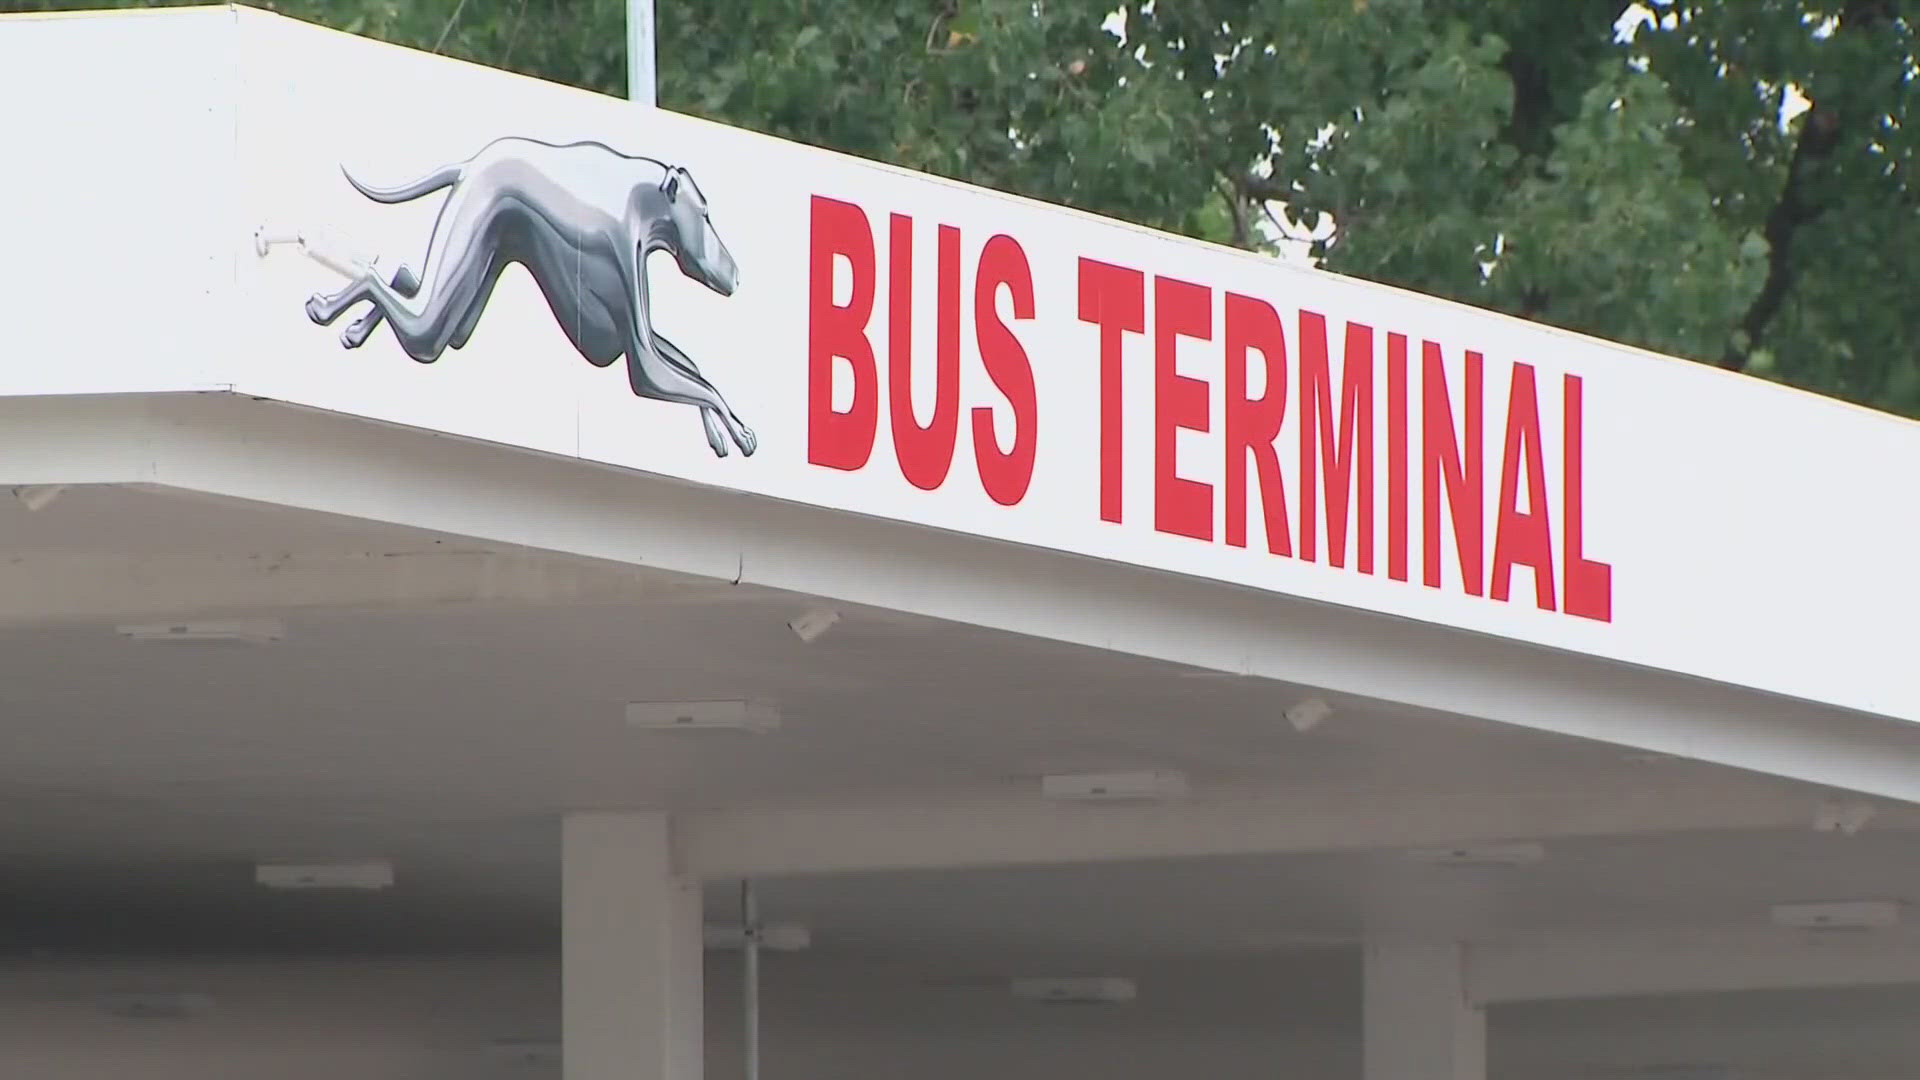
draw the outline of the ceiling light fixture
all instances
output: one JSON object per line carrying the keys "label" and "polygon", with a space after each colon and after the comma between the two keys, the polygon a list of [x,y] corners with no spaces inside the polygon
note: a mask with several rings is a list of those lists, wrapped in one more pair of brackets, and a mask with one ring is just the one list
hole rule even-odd
{"label": "ceiling light fixture", "polygon": [[1731,1080],[1733,1072],[1727,1066],[1704,1064],[1657,1064],[1609,1071],[1608,1075],[1635,1080]]}
{"label": "ceiling light fixture", "polygon": [[778,713],[770,707],[758,705],[745,700],[710,700],[706,701],[632,702],[626,704],[625,720],[630,727],[650,731],[697,731],[734,730],[763,733],[777,729],[781,723]]}
{"label": "ceiling light fixture", "polygon": [[508,1037],[492,1040],[485,1049],[489,1057],[517,1066],[526,1067],[558,1066],[562,1060],[562,1049],[558,1040],[539,1038]]}
{"label": "ceiling light fixture", "polygon": [[392,865],[384,860],[353,863],[317,863],[313,864],[263,863],[255,867],[255,882],[263,887],[280,890],[381,890],[394,886],[395,874]]}
{"label": "ceiling light fixture", "polygon": [[1116,977],[1098,977],[1094,978],[1022,978],[1011,980],[1010,991],[1017,999],[1046,1003],[1096,1004],[1123,1004],[1137,1000],[1137,986],[1132,979]]}
{"label": "ceiling light fixture", "polygon": [[1836,832],[1846,836],[1856,836],[1876,815],[1877,811],[1871,804],[1856,800],[1827,800],[1819,803],[1815,808],[1813,826],[1816,832]]}
{"label": "ceiling light fixture", "polygon": [[1316,950],[1352,946],[1361,942],[1361,936],[1351,932],[1295,930],[1262,930],[1242,934],[1235,940],[1238,947],[1249,950],[1272,950],[1277,951]]}
{"label": "ceiling light fixture", "polygon": [[1901,923],[1902,905],[1897,901],[1845,901],[1775,905],[1770,911],[1771,921],[1780,927],[1808,930],[1870,930],[1891,928]]}
{"label": "ceiling light fixture", "polygon": [[214,998],[202,993],[178,992],[112,992],[98,1002],[102,1011],[119,1018],[141,1020],[175,1020],[188,1019],[211,1012],[215,1005]]}
{"label": "ceiling light fixture", "polygon": [[12,488],[13,495],[30,511],[38,511],[46,508],[66,490],[67,485],[25,485]]}
{"label": "ceiling light fixture", "polygon": [[1321,698],[1309,698],[1301,701],[1286,710],[1283,715],[1289,724],[1299,733],[1304,734],[1316,728],[1333,715],[1333,708]]}
{"label": "ceiling light fixture", "polygon": [[814,608],[789,621],[787,625],[791,631],[805,643],[813,643],[841,620],[837,611],[825,608]]}
{"label": "ceiling light fixture", "polygon": [[1042,795],[1049,799],[1068,802],[1148,802],[1184,798],[1190,793],[1187,777],[1178,772],[1163,770],[1090,774],[1060,774],[1044,776],[1042,780]]}
{"label": "ceiling light fixture", "polygon": [[284,640],[286,633],[285,625],[276,619],[250,620],[194,621],[122,625],[115,628],[118,635],[132,642],[142,644],[197,644],[220,643],[271,644]]}
{"label": "ceiling light fixture", "polygon": [[1502,869],[1537,864],[1545,857],[1544,846],[1535,842],[1499,843],[1469,844],[1411,850],[1407,854],[1410,859],[1430,865],[1445,867]]}
{"label": "ceiling light fixture", "polygon": [[[758,944],[763,949],[778,952],[800,952],[811,947],[811,935],[809,929],[803,926],[787,924],[761,926],[758,936]],[[737,926],[707,926],[703,928],[704,949],[715,951],[739,951],[746,946],[745,930]]]}

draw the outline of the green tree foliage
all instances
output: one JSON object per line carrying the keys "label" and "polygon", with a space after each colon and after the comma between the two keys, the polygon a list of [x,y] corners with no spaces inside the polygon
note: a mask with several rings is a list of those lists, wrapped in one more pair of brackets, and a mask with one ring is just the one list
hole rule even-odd
{"label": "green tree foliage", "polygon": [[[1134,6],[1128,22],[1148,64],[1180,68],[1186,104],[1203,116],[1230,119],[1233,142],[1208,159],[1227,177],[1245,160],[1259,163],[1231,182],[1249,201],[1282,200],[1297,224],[1330,214],[1336,229],[1319,247],[1325,266],[1910,412],[1920,412],[1917,314],[1903,298],[1920,244],[1907,113],[1913,90],[1915,5],[1909,0],[1664,0],[1643,5],[1597,0],[1200,0]],[[1811,106],[1782,122],[1794,102]]]}
{"label": "green tree foliage", "polygon": [[[1766,376],[1920,416],[1920,308],[1906,294],[1920,278],[1920,202],[1910,121],[1920,0],[1188,0],[660,0],[660,101],[682,111],[1225,243],[1271,248],[1277,230],[1317,229],[1311,253],[1325,267]],[[624,92],[624,0],[269,0],[264,6],[345,29],[611,93]],[[0,9],[101,6],[99,2],[0,2]]]}

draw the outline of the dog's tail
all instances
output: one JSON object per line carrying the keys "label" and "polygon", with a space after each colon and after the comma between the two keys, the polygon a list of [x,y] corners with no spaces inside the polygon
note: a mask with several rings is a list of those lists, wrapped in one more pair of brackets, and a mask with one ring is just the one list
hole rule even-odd
{"label": "dog's tail", "polygon": [[461,163],[444,166],[425,177],[412,183],[396,188],[376,188],[363,183],[343,168],[343,174],[350,184],[364,196],[378,202],[391,204],[409,201],[450,186],[459,180],[465,167]]}

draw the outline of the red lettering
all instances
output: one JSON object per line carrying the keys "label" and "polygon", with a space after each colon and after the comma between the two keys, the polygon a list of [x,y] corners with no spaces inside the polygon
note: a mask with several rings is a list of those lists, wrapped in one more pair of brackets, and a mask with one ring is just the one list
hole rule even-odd
{"label": "red lettering", "polygon": [[1390,333],[1388,337],[1388,545],[1389,577],[1403,583],[1408,580],[1408,419],[1407,392],[1407,338],[1404,334]]}
{"label": "red lettering", "polygon": [[1079,319],[1100,326],[1100,513],[1102,520],[1115,523],[1122,521],[1122,333],[1145,333],[1145,294],[1144,275],[1138,271],[1085,258],[1079,260]]}
{"label": "red lettering", "polygon": [[1484,481],[1482,433],[1483,357],[1475,351],[1466,352],[1464,460],[1456,435],[1440,345],[1430,341],[1424,343],[1422,386],[1424,560],[1425,584],[1436,589],[1441,585],[1440,489],[1443,479],[1452,516],[1459,565],[1465,592],[1475,596],[1483,595],[1483,515]]}
{"label": "red lettering", "polygon": [[[813,464],[850,471],[862,468],[869,461],[877,429],[879,387],[873,347],[867,333],[876,291],[874,242],[869,221],[859,206],[819,196],[812,198],[809,263],[808,460]],[[843,414],[832,409],[836,359],[845,359],[852,369],[853,393],[849,410]],[[844,257],[851,266],[852,293],[845,307],[833,303],[834,257]]]}
{"label": "red lettering", "polygon": [[1212,486],[1177,475],[1177,432],[1182,429],[1203,432],[1210,431],[1208,383],[1179,373],[1176,369],[1177,338],[1211,339],[1211,293],[1207,287],[1156,275],[1154,294],[1155,409],[1155,529],[1204,541],[1213,539]]}
{"label": "red lettering", "polygon": [[[1291,554],[1286,495],[1275,444],[1284,419],[1287,389],[1287,358],[1283,325],[1275,309],[1264,301],[1228,292],[1224,303],[1225,395],[1223,421],[1225,444],[1226,543],[1238,547],[1246,547],[1247,487],[1247,460],[1252,456],[1260,494],[1269,552],[1284,556]],[[1259,350],[1265,367],[1265,391],[1259,399],[1248,398],[1248,350]]]}
{"label": "red lettering", "polygon": [[1582,379],[1566,374],[1564,381],[1564,425],[1563,486],[1565,494],[1564,537],[1565,578],[1563,593],[1564,610],[1569,614],[1604,622],[1611,622],[1611,565],[1585,558],[1584,549]]}
{"label": "red lettering", "polygon": [[944,225],[939,228],[937,287],[937,336],[934,410],[930,422],[922,427],[915,416],[912,397],[912,334],[913,228],[911,216],[890,215],[889,284],[889,388],[890,422],[895,452],[903,476],[916,487],[929,491],[940,487],[948,474],[955,449],[959,412],[961,271],[958,229]]}
{"label": "red lettering", "polygon": [[[1509,600],[1511,573],[1516,564],[1530,567],[1534,573],[1537,606],[1544,611],[1555,611],[1554,576],[1541,435],[1534,368],[1529,364],[1517,362],[1513,365],[1504,444],[1495,542],[1489,594],[1496,601]],[[1523,468],[1526,472],[1528,509],[1523,514],[1518,507],[1519,475]]]}
{"label": "red lettering", "polygon": [[1346,566],[1350,486],[1357,498],[1358,568],[1361,573],[1373,573],[1373,407],[1372,402],[1373,328],[1358,323],[1348,323],[1337,444],[1332,409],[1326,322],[1320,314],[1302,310],[1300,362],[1301,558],[1310,562],[1316,559],[1319,461],[1324,457],[1327,467],[1324,487],[1329,562],[1336,567]]}
{"label": "red lettering", "polygon": [[1001,452],[991,408],[977,407],[972,410],[972,430],[977,467],[984,491],[1000,505],[1015,505],[1023,499],[1032,480],[1037,446],[1037,401],[1032,367],[1023,346],[1000,318],[997,307],[998,292],[1004,287],[1011,293],[1014,319],[1031,320],[1035,315],[1034,289],[1028,260],[1019,244],[1007,235],[996,235],[989,240],[981,254],[975,286],[975,314],[976,336],[983,366],[1011,407],[1015,421],[1012,449]]}

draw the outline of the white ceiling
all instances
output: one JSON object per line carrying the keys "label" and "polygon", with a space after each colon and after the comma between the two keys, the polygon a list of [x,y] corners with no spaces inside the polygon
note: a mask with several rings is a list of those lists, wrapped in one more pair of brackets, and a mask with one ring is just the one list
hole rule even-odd
{"label": "white ceiling", "polygon": [[[283,644],[200,648],[139,647],[117,638],[111,617],[0,625],[0,952],[19,955],[552,953],[558,941],[557,819],[578,807],[757,808],[946,805],[1030,798],[1042,773],[1162,767],[1187,771],[1202,803],[1280,795],[1295,801],[1509,798],[1523,835],[1525,808],[1558,799],[1639,802],[1688,784],[1735,792],[1793,785],[1465,719],[1340,698],[1332,721],[1301,735],[1278,715],[1302,690],[892,613],[848,608],[830,633],[809,645],[784,626],[812,599],[551,559],[586,584],[561,602],[287,607]],[[1920,835],[1882,819],[1854,838],[1787,830],[1555,839],[1541,865],[1506,871],[1437,870],[1390,851],[802,877],[760,882],[767,916],[812,928],[813,952],[769,959],[770,995],[790,1072],[836,1074],[849,1045],[910,1059],[889,1033],[950,1029],[958,1048],[1009,1016],[981,987],[1010,973],[1135,974],[1155,997],[1137,1047],[1260,1047],[1292,1030],[1323,1041],[1330,1060],[1351,1063],[1358,981],[1352,937],[1386,928],[1499,940],[1547,930],[1765,935],[1768,904],[1875,896],[1920,901]],[[1751,1076],[1791,1076],[1830,1062],[1850,1077],[1896,1076],[1920,1059],[1903,1026],[1916,994],[1901,989],[1500,1007],[1494,1017],[1497,1074],[1594,1077],[1682,1059],[1739,1064]],[[474,544],[356,522],[151,491],[77,488],[38,514],[0,498],[0,556],[18,567],[96,565],[129,582],[213,555],[259,572],[339,554],[417,558]],[[625,701],[746,696],[777,706],[784,726],[769,735],[654,736],[624,727]],[[250,865],[259,857],[386,857],[398,865],[398,887],[376,894],[283,894],[255,888]],[[1132,1019],[1065,1022],[1058,1053],[1125,1041]],[[835,1018],[851,978],[868,1004],[856,1031]],[[732,889],[712,888],[710,919],[732,918]]]}
{"label": "white ceiling", "polygon": [[[1302,736],[1278,716],[1302,690],[929,620],[854,609],[824,638],[805,644],[785,627],[808,598],[708,585],[598,602],[279,612],[290,632],[280,645],[183,648],[130,645],[104,620],[0,627],[0,880],[0,942],[59,948],[544,948],[556,933],[556,821],[567,809],[908,806],[1029,797],[1045,772],[1145,768],[1185,770],[1204,801],[1285,793],[1290,799],[1500,795],[1522,805],[1569,791],[1630,800],[1653,786],[1690,782],[1781,787],[1688,763],[1645,764],[1612,748],[1343,698],[1333,721]],[[849,875],[768,883],[771,909],[813,923],[824,947],[1235,948],[1249,935],[1342,933],[1419,918],[1486,932],[1543,926],[1747,926],[1772,902],[1838,891],[1920,896],[1908,834],[1872,832],[1846,841],[1808,833],[1560,842],[1543,866],[1504,875],[1447,874],[1368,855],[1240,858],[942,874]],[[326,551],[418,551],[460,542],[314,515],[146,491],[79,488],[37,514],[0,499],[0,550],[17,560],[82,553],[108,559],[215,553],[274,559]],[[252,889],[249,863],[261,857],[388,857],[399,863],[402,886],[374,897],[285,897]],[[748,696],[777,706],[784,725],[771,735],[649,736],[622,724],[625,701]]]}

